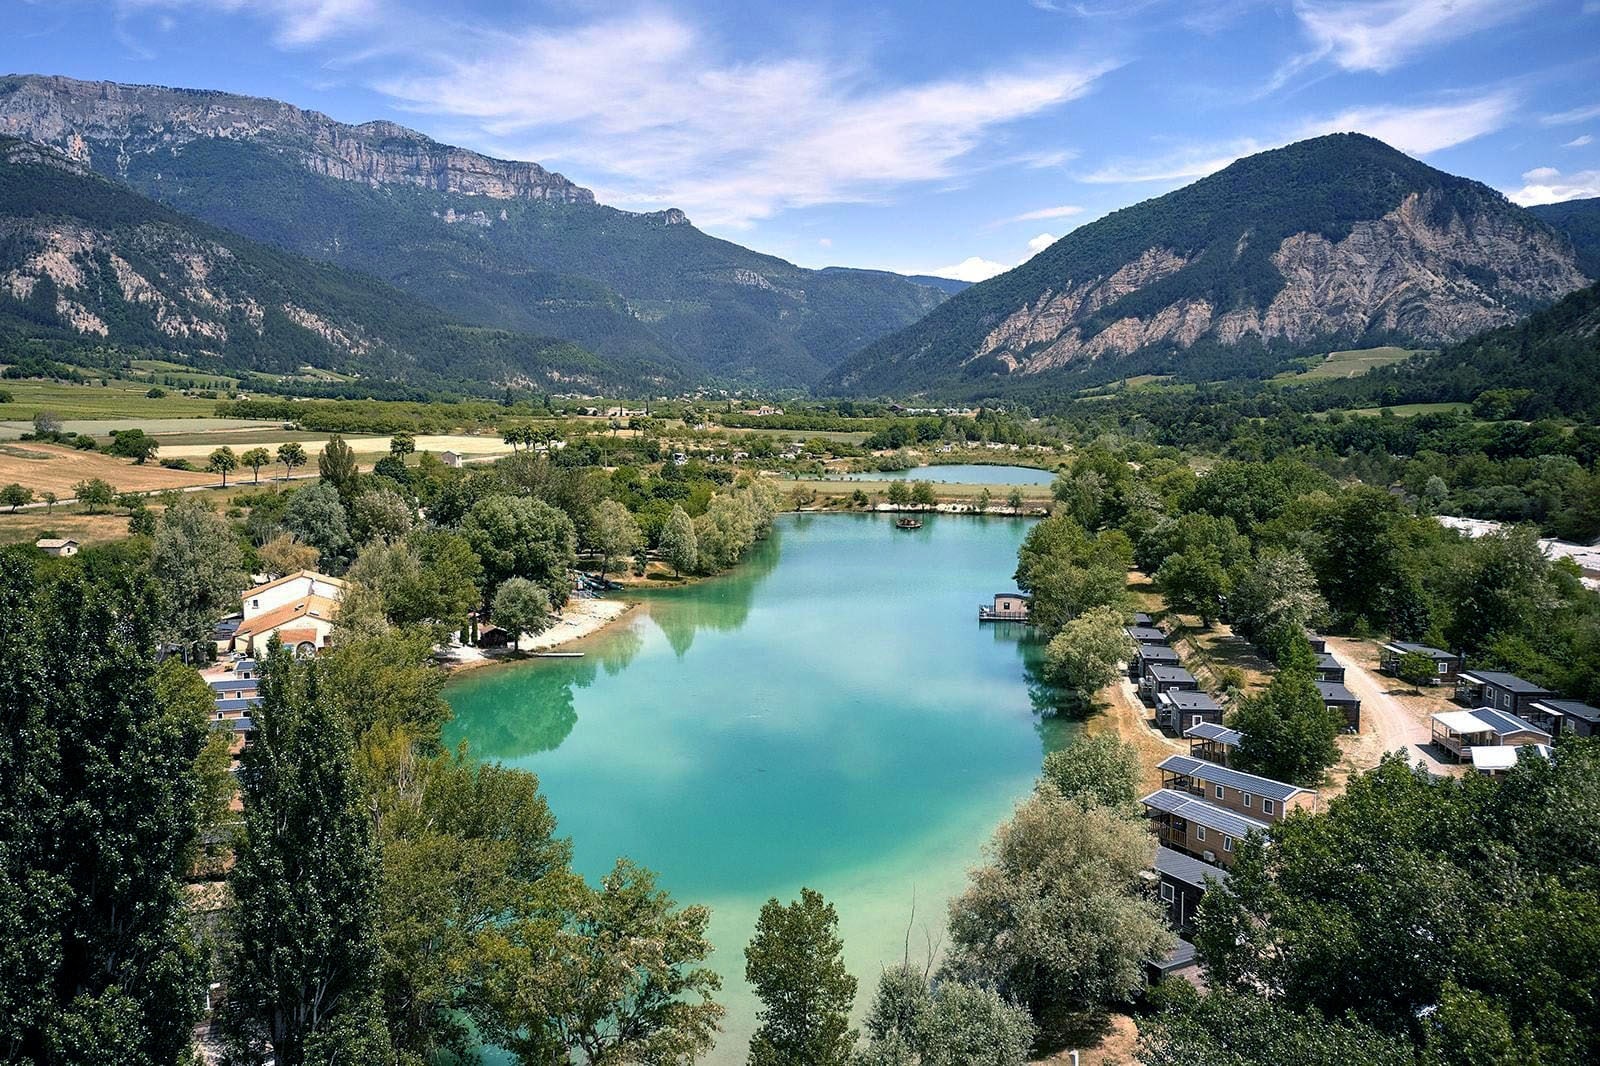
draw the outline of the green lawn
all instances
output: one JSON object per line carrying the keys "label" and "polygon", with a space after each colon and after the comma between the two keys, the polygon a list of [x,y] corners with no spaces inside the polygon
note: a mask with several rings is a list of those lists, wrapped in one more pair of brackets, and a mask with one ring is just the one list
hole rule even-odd
{"label": "green lawn", "polygon": [[1300,382],[1357,377],[1377,367],[1399,363],[1419,351],[1392,346],[1334,352],[1323,358],[1307,361],[1308,369],[1279,374],[1272,380]]}
{"label": "green lawn", "polygon": [[[1438,403],[1421,403],[1397,405],[1390,408],[1397,417],[1408,417],[1423,414],[1451,412],[1464,412],[1470,409],[1470,404],[1459,402],[1442,402]],[[1375,407],[1349,410],[1345,413],[1352,416],[1367,417],[1379,416],[1383,409]]]}
{"label": "green lawn", "polygon": [[0,405],[0,421],[30,421],[39,410],[48,410],[64,418],[115,419],[206,417],[214,414],[217,401],[182,396],[172,391],[160,399],[147,398],[145,394],[150,387],[147,383],[113,380],[106,385],[32,380],[0,380],[0,389],[13,395],[14,402]]}

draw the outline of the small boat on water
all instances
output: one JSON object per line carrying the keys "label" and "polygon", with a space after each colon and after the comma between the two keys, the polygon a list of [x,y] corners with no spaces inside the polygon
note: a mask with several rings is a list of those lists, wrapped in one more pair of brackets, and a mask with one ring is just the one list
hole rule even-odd
{"label": "small boat on water", "polygon": [[916,530],[922,528],[923,523],[921,519],[907,516],[897,519],[896,524],[896,528],[902,530]]}
{"label": "small boat on water", "polygon": [[562,659],[571,658],[579,658],[583,657],[585,653],[577,651],[543,651],[541,652],[533,652],[532,656],[538,658],[558,658]]}

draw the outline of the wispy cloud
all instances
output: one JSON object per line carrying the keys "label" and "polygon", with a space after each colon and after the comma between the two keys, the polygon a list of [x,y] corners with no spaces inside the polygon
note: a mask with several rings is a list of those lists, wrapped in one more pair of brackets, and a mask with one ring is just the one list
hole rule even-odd
{"label": "wispy cloud", "polygon": [[790,207],[871,200],[904,183],[952,180],[973,163],[970,155],[1002,127],[1081,97],[1113,64],[1107,61],[1018,63],[970,77],[883,87],[859,69],[801,55],[727,61],[698,28],[671,14],[647,13],[558,30],[539,28],[482,42],[435,72],[381,80],[376,87],[407,108],[472,121],[498,149],[579,169],[616,202],[629,206],[680,205],[699,221],[740,227]]}
{"label": "wispy cloud", "polygon": [[1041,233],[1030,239],[1027,244],[1030,254],[1036,254],[1055,243],[1058,238],[1047,232]]}
{"label": "wispy cloud", "polygon": [[1600,170],[1590,170],[1564,174],[1554,167],[1540,167],[1525,172],[1522,176],[1524,183],[1520,188],[1507,191],[1507,196],[1514,202],[1524,206],[1561,202],[1574,199],[1600,197]]}
{"label": "wispy cloud", "polygon": [[1594,139],[1592,135],[1585,134],[1577,137],[1563,144],[1562,148],[1581,148],[1593,143]]}
{"label": "wispy cloud", "polygon": [[1024,212],[1003,220],[1007,223],[1048,220],[1070,217],[1083,213],[1084,208],[1077,205],[1057,205]]}
{"label": "wispy cloud", "polygon": [[1600,103],[1584,106],[1557,113],[1545,115],[1540,119],[1541,123],[1547,126],[1573,124],[1600,118]]}
{"label": "wispy cloud", "polygon": [[281,45],[292,46],[308,45],[353,30],[369,27],[379,14],[378,0],[116,0],[118,9],[123,12],[189,8],[210,9],[227,13],[246,13],[267,19],[274,27],[274,40]]}
{"label": "wispy cloud", "polygon": [[1459,145],[1504,127],[1515,113],[1519,101],[1510,92],[1498,91],[1452,102],[1406,107],[1353,108],[1334,115],[1307,120],[1280,137],[1265,142],[1250,138],[1185,146],[1151,159],[1113,163],[1081,176],[1080,180],[1097,184],[1169,183],[1204,178],[1243,157],[1299,140],[1336,132],[1359,132],[1375,137],[1408,154],[1421,156]]}
{"label": "wispy cloud", "polygon": [[1421,53],[1528,13],[1536,3],[1507,3],[1503,0],[1296,0],[1295,12],[1314,46],[1309,55],[1318,59],[1326,57],[1345,71],[1388,72]]}

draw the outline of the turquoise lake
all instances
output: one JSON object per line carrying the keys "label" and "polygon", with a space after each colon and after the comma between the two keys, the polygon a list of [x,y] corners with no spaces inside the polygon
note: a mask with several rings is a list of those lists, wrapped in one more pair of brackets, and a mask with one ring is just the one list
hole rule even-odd
{"label": "turquoise lake", "polygon": [[537,660],[468,672],[452,682],[446,694],[456,713],[450,740],[467,739],[476,755],[536,771],[582,874],[595,880],[622,854],[655,870],[676,899],[712,907],[713,966],[724,976],[725,1032],[708,1064],[742,1064],[757,1005],[743,980],[743,950],[762,902],[813,886],[836,905],[861,1011],[885,966],[900,961],[914,909],[913,957],[940,940],[948,898],[960,892],[990,833],[1031,786],[1044,754],[1069,740],[1071,726],[1044,713],[1050,697],[1029,675],[1039,651],[1018,627],[978,624],[977,606],[1010,581],[1027,520],[930,515],[918,532],[897,531],[887,516],[783,516],[773,535],[731,574],[678,590],[651,590],[622,623],[569,649],[585,651],[583,659]]}
{"label": "turquoise lake", "polygon": [[839,476],[828,480],[886,481],[893,480],[919,480],[938,483],[981,485],[1018,485],[1051,484],[1057,475],[1053,472],[1034,468],[1004,465],[966,464],[950,464],[918,467],[906,470],[857,472]]}

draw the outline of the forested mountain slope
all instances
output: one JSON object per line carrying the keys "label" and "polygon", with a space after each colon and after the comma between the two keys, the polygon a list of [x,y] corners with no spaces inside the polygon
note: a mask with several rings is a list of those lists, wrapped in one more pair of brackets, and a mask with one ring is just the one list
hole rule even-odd
{"label": "forested mountain slope", "polygon": [[1535,206],[1528,209],[1534,215],[1565,234],[1572,242],[1579,255],[1580,266],[1591,277],[1600,278],[1600,197]]}
{"label": "forested mountain slope", "polygon": [[1036,389],[1049,380],[1072,386],[1153,370],[1202,379],[1264,373],[1296,354],[1381,344],[1436,347],[1509,322],[1588,283],[1568,238],[1487,186],[1435,170],[1363,134],[1335,134],[1248,157],[1183,189],[1120,211],[1075,230],[1026,263],[958,294],[917,323],[864,348],[823,381],[823,391],[860,394],[932,391],[983,395],[1020,382]]}
{"label": "forested mountain slope", "polygon": [[429,384],[465,381],[523,384],[541,388],[579,388],[648,378],[666,385],[680,380],[674,366],[611,365],[570,342],[460,324],[381,281],[260,244],[181,214],[102,178],[46,147],[0,137],[0,340],[13,352],[31,339],[56,352],[110,345],[161,350],[202,365],[271,373],[294,373],[303,366]]}
{"label": "forested mountain slope", "polygon": [[677,363],[685,373],[776,384],[808,384],[862,345],[914,321],[945,298],[944,290],[881,271],[812,271],[703,234],[678,210],[639,215],[595,204],[592,193],[534,164],[499,160],[445,145],[393,123],[346,124],[276,101],[218,93],[36,76],[0,77],[0,132],[45,143],[179,210],[266,243],[373,275],[475,324],[569,338],[619,362]]}

